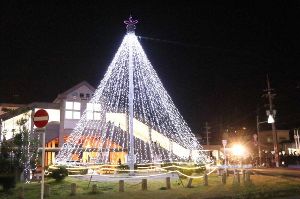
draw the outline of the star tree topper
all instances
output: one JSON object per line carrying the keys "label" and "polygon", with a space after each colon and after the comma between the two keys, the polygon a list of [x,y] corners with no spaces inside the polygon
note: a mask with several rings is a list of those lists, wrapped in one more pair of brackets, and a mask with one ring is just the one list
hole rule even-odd
{"label": "star tree topper", "polygon": [[127,32],[134,32],[135,28],[137,27],[134,25],[138,23],[138,20],[133,20],[131,14],[129,18],[129,19],[124,21],[124,22],[127,26],[126,25]]}

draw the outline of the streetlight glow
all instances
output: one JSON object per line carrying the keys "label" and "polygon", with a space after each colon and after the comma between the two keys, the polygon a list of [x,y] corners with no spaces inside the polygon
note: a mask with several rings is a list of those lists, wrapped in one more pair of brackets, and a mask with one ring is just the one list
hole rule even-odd
{"label": "streetlight glow", "polygon": [[239,144],[236,144],[232,146],[232,154],[236,156],[241,156],[245,155],[246,149],[243,145]]}
{"label": "streetlight glow", "polygon": [[268,123],[274,123],[275,122],[273,116],[270,114],[268,117]]}

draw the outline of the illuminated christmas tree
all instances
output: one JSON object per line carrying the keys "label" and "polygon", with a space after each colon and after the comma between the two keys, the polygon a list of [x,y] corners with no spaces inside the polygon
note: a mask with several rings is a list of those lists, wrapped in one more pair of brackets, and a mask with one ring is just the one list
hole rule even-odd
{"label": "illuminated christmas tree", "polygon": [[63,146],[56,158],[57,162],[63,164],[78,158],[87,162],[100,163],[127,163],[132,170],[134,163],[143,163],[185,161],[206,162],[206,156],[201,152],[202,148],[179,112],[162,84],[145,53],[135,34],[135,24],[138,22],[130,17],[128,21],[124,21],[126,25],[127,32],[104,77],[100,83],[80,120],[66,142]]}

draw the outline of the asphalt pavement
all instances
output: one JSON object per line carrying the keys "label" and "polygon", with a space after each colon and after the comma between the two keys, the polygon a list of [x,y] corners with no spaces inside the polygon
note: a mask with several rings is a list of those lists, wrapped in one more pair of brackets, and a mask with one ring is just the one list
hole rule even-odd
{"label": "asphalt pavement", "polygon": [[262,175],[275,176],[279,176],[292,177],[299,178],[300,180],[300,169],[290,168],[278,167],[280,168],[256,168],[252,169],[253,174]]}

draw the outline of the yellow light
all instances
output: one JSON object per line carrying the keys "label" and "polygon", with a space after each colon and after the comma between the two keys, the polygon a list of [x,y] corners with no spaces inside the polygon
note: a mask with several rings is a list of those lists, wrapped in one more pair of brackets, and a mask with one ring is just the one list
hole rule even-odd
{"label": "yellow light", "polygon": [[232,146],[232,154],[237,156],[241,156],[245,155],[246,150],[244,146],[240,144],[236,144]]}

